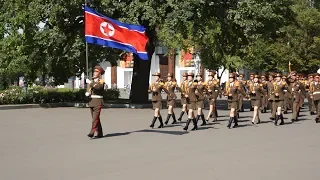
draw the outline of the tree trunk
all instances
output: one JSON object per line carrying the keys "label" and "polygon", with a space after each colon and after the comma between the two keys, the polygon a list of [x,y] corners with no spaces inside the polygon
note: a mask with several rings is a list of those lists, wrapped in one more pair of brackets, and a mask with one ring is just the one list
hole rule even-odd
{"label": "tree trunk", "polygon": [[134,54],[134,63],[132,81],[130,96],[130,102],[132,103],[141,104],[148,103],[149,97],[148,88],[149,90],[149,83],[150,69],[152,56],[155,50],[155,47],[152,42],[148,42],[147,49],[149,60],[143,60],[139,59],[137,55]]}

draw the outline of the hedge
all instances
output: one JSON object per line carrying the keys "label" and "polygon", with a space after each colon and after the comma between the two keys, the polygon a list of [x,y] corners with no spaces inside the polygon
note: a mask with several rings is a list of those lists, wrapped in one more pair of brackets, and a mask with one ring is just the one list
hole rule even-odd
{"label": "hedge", "polygon": [[[88,98],[85,95],[86,89],[78,89],[74,90],[65,88],[48,88],[40,86],[35,86],[28,88],[27,92],[24,92],[22,88],[18,86],[12,86],[5,90],[0,92],[0,105],[11,104],[35,104],[48,103],[71,102],[87,102]],[[117,89],[109,89],[105,91],[104,98],[106,100],[112,100],[119,99],[120,95],[120,91]]]}

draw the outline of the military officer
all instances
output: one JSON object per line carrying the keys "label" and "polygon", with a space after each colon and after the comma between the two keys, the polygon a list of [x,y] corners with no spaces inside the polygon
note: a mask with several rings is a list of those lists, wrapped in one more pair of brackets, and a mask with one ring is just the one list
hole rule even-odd
{"label": "military officer", "polygon": [[216,101],[219,94],[222,94],[222,90],[221,90],[219,81],[218,79],[214,79],[215,73],[216,72],[210,71],[208,75],[208,80],[206,83],[206,88],[208,93],[209,103],[210,107],[208,116],[207,116],[206,120],[209,121],[210,116],[213,115],[214,120],[212,121],[216,121],[217,119],[217,115],[216,111],[217,111],[216,105]]}
{"label": "military officer", "polygon": [[260,122],[259,113],[259,108],[261,103],[261,99],[262,95],[264,95],[265,92],[264,91],[263,84],[259,82],[259,75],[254,75],[253,83],[252,83],[249,85],[248,94],[250,98],[251,104],[254,108],[252,123],[253,125],[255,124],[255,120],[258,119],[257,124],[261,123]]}
{"label": "military officer", "polygon": [[229,81],[227,82],[226,83],[224,91],[224,95],[228,98],[228,102],[230,107],[230,119],[227,127],[230,128],[231,128],[232,123],[234,122],[234,124],[233,128],[238,127],[238,112],[237,114],[238,107],[238,103],[239,99],[238,95],[241,93],[245,98],[246,96],[246,94],[241,86],[240,82],[236,80],[236,76],[235,73],[230,73],[229,76]]}
{"label": "military officer", "polygon": [[288,86],[286,82],[281,80],[281,76],[282,77],[280,73],[277,73],[275,76],[275,81],[272,83],[273,87],[272,87],[270,92],[272,96],[273,100],[273,108],[275,112],[276,110],[276,116],[274,124],[277,126],[278,120],[282,119],[280,125],[284,125],[284,119],[282,113],[282,109],[284,101],[284,90],[288,90]]}
{"label": "military officer", "polygon": [[313,99],[311,99],[312,92],[311,94],[310,87],[313,82],[314,82],[314,78],[312,74],[309,74],[308,77],[308,81],[307,81],[305,86],[307,95],[308,103],[310,114],[310,115],[314,115],[316,114],[315,111],[316,111],[315,109],[315,105]]}
{"label": "military officer", "polygon": [[314,101],[317,113],[317,115],[315,119],[316,123],[320,123],[320,81],[319,74],[318,74],[314,76],[314,81],[311,85],[310,90],[312,94],[311,97]]}
{"label": "military officer", "polygon": [[[284,102],[283,109],[283,113],[286,114],[288,113],[288,109],[290,108],[290,103],[289,99],[291,96],[290,92],[289,92],[286,90],[285,89],[284,96]],[[287,76],[283,75],[282,77],[282,81],[286,81],[285,82],[287,81]]]}
{"label": "military officer", "polygon": [[[238,78],[238,82],[239,81],[241,86],[244,90],[245,92],[246,90],[246,83],[247,83],[244,79],[244,74],[242,73],[240,73]],[[239,105],[238,112],[244,112],[243,101],[244,98],[242,94],[239,94]]]}
{"label": "military officer", "polygon": [[300,109],[301,105],[303,102],[305,95],[306,94],[304,84],[299,81],[296,77],[297,76],[297,72],[296,71],[292,71],[289,76],[289,77],[291,80],[289,86],[289,91],[291,92],[293,99],[292,113],[292,117],[291,121],[293,122],[298,120],[298,116]]}
{"label": "military officer", "polygon": [[194,82],[194,73],[190,72],[188,74],[188,81],[186,85],[185,95],[187,103],[188,114],[188,118],[185,128],[184,126],[184,130],[188,130],[189,125],[191,121],[193,122],[194,126],[192,130],[197,130],[198,128],[197,123],[194,112],[196,110],[196,106],[197,100],[196,93],[198,85],[198,83],[196,82]]}
{"label": "military officer", "polygon": [[104,85],[105,85],[104,81],[101,77],[105,72],[103,68],[98,65],[94,67],[93,80],[86,79],[86,83],[90,85],[88,85],[88,90],[85,95],[89,97],[89,104],[92,120],[92,124],[91,129],[88,135],[88,137],[93,138],[95,133],[96,133],[95,139],[96,138],[102,138],[103,136],[103,132],[101,123],[100,118],[101,109],[102,109],[104,103],[103,99],[104,91]]}
{"label": "military officer", "polygon": [[[246,81],[246,89],[248,90],[250,85],[254,82],[253,81],[255,73],[251,72],[249,78],[250,79]],[[253,106],[252,106],[250,101],[249,100],[250,107],[250,111],[253,111],[254,110]]]}
{"label": "military officer", "polygon": [[176,96],[175,92],[174,92],[177,85],[176,81],[173,79],[173,75],[172,73],[168,73],[167,80],[165,83],[164,87],[168,90],[169,94],[168,96],[167,94],[167,99],[168,113],[167,120],[166,118],[165,124],[167,125],[171,117],[173,118],[173,120],[172,124],[176,124],[177,123],[174,111],[177,96]]}
{"label": "military officer", "polygon": [[201,126],[202,126],[206,125],[206,121],[203,112],[204,104],[205,94],[207,93],[206,84],[202,79],[202,76],[199,72],[196,76],[197,80],[197,86],[196,93],[197,101],[196,105],[197,111],[197,123],[201,116],[202,123]]}
{"label": "military officer", "polygon": [[152,93],[152,99],[153,109],[155,110],[154,115],[154,117],[150,126],[152,128],[154,128],[155,123],[157,119],[159,119],[160,125],[158,128],[163,128],[164,126],[161,114],[160,115],[160,110],[162,106],[162,100],[161,91],[164,90],[168,95],[170,94],[166,88],[165,89],[164,84],[160,79],[160,73],[154,73],[156,74],[151,75],[155,77],[155,82],[152,83],[149,88],[148,92],[151,93]]}
{"label": "military officer", "polygon": [[261,76],[261,84],[263,85],[264,93],[261,94],[261,113],[266,113],[267,108],[268,104],[268,100],[267,96],[268,92],[268,81],[266,80],[266,76],[267,75],[263,74]]}
{"label": "military officer", "polygon": [[187,78],[188,74],[187,73],[183,73],[183,80],[180,85],[180,86],[176,88],[181,92],[181,98],[182,110],[178,119],[180,121],[181,121],[184,114],[185,113],[189,114],[188,113],[187,107],[187,103],[185,95],[186,91],[185,93],[187,82],[188,82]]}
{"label": "military officer", "polygon": [[268,95],[267,97],[269,102],[269,106],[271,111],[271,115],[270,119],[273,120],[275,120],[276,114],[276,110],[274,109],[273,108],[274,95],[271,93],[273,89],[274,77],[275,74],[270,72],[268,76]]}

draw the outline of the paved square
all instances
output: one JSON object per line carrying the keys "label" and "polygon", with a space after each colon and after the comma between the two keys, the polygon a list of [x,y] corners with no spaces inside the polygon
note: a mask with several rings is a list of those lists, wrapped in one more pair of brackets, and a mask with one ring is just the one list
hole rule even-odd
{"label": "paved square", "polygon": [[[241,113],[240,127],[230,130],[226,128],[228,110],[219,111],[219,122],[205,126],[194,132],[186,132],[182,130],[184,124],[167,127],[163,129],[149,129],[154,112],[150,109],[103,109],[101,118],[104,132],[107,137],[101,139],[91,140],[86,136],[89,131],[91,123],[89,109],[65,108],[53,108],[51,109],[36,109],[6,110],[0,111],[0,139],[1,145],[0,180],[91,180],[95,179],[124,180],[130,179],[135,180],[181,179],[186,180],[228,180],[232,179],[243,180],[320,180],[320,175],[318,171],[320,164],[320,145],[319,141],[320,133],[320,125],[315,122],[305,109],[299,122],[292,124],[288,123],[291,115],[285,115],[287,125],[275,127],[272,123],[264,123],[254,126],[250,125],[252,112]],[[269,113],[262,115],[262,121],[268,121]],[[164,108],[162,113],[164,121],[167,114]],[[180,114],[180,109],[176,109],[176,115]],[[205,111],[205,115],[209,112]]]}

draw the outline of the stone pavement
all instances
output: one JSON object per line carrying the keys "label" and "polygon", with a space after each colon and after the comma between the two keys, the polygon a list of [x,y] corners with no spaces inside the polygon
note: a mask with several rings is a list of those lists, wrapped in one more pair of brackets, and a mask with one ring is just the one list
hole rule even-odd
{"label": "stone pavement", "polygon": [[[55,108],[51,109],[32,109],[6,110],[0,111],[0,139],[1,145],[0,180],[88,180],[98,179],[119,180],[158,180],[162,179],[191,180],[234,180],[320,180],[320,174],[317,172],[320,166],[320,145],[319,141],[320,133],[320,127],[306,111],[302,113],[301,121],[291,124],[289,121],[291,114],[286,115],[286,125],[275,127],[272,123],[268,123],[269,113],[261,115],[263,123],[255,126],[250,125],[252,112],[241,112],[240,127],[235,129],[226,129],[227,111],[219,111],[219,122],[205,126],[194,132],[186,132],[182,130],[184,124],[171,125],[163,129],[152,129],[148,127],[151,122],[153,111],[149,109],[103,109],[101,120],[106,138],[91,140],[86,136],[91,125],[88,108]],[[164,120],[167,114],[165,108],[162,112]],[[180,109],[176,109],[176,114],[179,115]]]}

